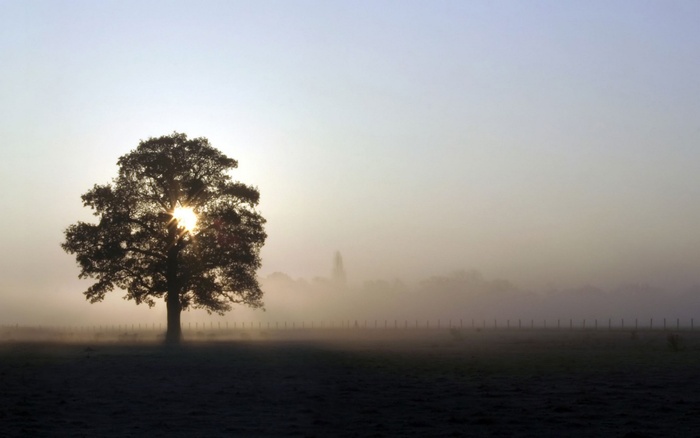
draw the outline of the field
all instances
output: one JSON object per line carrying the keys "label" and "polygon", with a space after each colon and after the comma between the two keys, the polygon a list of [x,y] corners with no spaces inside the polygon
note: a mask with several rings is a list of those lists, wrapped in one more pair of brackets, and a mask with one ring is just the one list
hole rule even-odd
{"label": "field", "polygon": [[700,331],[570,330],[309,330],[190,333],[186,342],[179,348],[161,346],[154,335],[103,337],[94,334],[66,337],[44,332],[17,333],[8,328],[0,333],[0,436],[208,436],[507,436],[530,437],[591,436],[640,437],[700,436]]}

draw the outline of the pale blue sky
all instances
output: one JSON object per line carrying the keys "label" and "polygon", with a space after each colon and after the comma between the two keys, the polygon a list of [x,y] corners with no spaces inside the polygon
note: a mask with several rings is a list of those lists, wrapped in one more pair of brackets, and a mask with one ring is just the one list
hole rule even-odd
{"label": "pale blue sky", "polygon": [[90,218],[79,197],[94,184],[108,182],[116,173],[116,160],[144,139],[177,131],[209,138],[215,146],[239,161],[238,179],[261,188],[260,210],[269,221],[262,276],[279,270],[298,278],[329,274],[334,251],[343,253],[351,281],[400,277],[409,281],[458,269],[477,268],[489,277],[504,277],[526,288],[566,287],[589,283],[606,287],[634,281],[678,289],[700,282],[700,1],[252,1],[248,2],[0,1],[0,110],[2,227],[0,231],[0,298],[19,306],[28,299],[79,303],[87,283],[78,281],[75,261],[59,249],[63,229],[73,222]]}

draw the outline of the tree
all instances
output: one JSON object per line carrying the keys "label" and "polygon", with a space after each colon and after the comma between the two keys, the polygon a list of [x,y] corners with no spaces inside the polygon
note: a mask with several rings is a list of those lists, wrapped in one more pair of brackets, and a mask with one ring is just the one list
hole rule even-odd
{"label": "tree", "polygon": [[74,254],[81,269],[80,278],[93,278],[98,280],[83,293],[91,303],[102,301],[106,294],[116,287],[126,291],[125,299],[154,306],[157,299],[164,298],[167,309],[166,342],[177,343],[181,338],[180,316],[183,309],[198,308],[219,314],[231,309],[232,304],[242,304],[257,308],[262,306],[262,291],[257,280],[256,271],[261,265],[259,254],[266,238],[264,227],[265,219],[254,209],[259,201],[259,191],[255,188],[232,180],[228,172],[239,164],[211,146],[206,138],[188,139],[186,135],[175,132],[171,135],[141,141],[136,149],[118,159],[119,173],[111,184],[96,185],[82,196],[84,206],[90,207],[99,219],[98,224],[78,222],[65,229],[65,241],[61,246],[67,253]]}

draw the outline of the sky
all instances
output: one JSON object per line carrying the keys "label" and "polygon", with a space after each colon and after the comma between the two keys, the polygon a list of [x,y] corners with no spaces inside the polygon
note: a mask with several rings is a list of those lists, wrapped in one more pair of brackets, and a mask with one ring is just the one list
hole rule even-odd
{"label": "sky", "polygon": [[103,304],[89,306],[80,293],[92,283],[79,279],[75,259],[60,249],[64,229],[72,223],[93,218],[79,198],[82,193],[117,176],[117,159],[148,138],[178,132],[207,137],[213,146],[240,162],[233,178],[261,189],[259,210],[268,221],[261,277],[281,271],[296,279],[330,275],[335,251],[341,251],[350,282],[380,279],[411,281],[463,269],[477,269],[489,278],[503,278],[527,290],[640,283],[667,290],[681,290],[700,282],[700,26],[699,1],[198,1],[0,1],[0,172],[2,215],[0,234],[0,319],[34,322],[104,317],[119,308],[138,316],[163,314],[122,302],[118,291]]}

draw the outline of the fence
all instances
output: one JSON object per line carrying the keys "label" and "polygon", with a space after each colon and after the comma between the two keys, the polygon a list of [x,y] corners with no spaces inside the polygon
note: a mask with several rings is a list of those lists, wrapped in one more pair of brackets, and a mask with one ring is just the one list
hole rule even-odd
{"label": "fence", "polygon": [[[663,318],[656,320],[652,318],[643,321],[637,318],[626,322],[624,318],[616,319],[544,319],[540,320],[530,319],[526,320],[520,319],[471,319],[425,319],[401,320],[397,319],[302,321],[232,321],[186,322],[181,325],[183,332],[223,330],[229,331],[264,330],[391,330],[430,329],[517,330],[674,330],[694,330],[694,317],[683,321],[679,318],[671,319]],[[5,332],[13,330],[57,331],[67,333],[112,333],[160,331],[165,330],[165,324],[161,323],[48,326],[26,326],[17,324],[0,326]]]}

